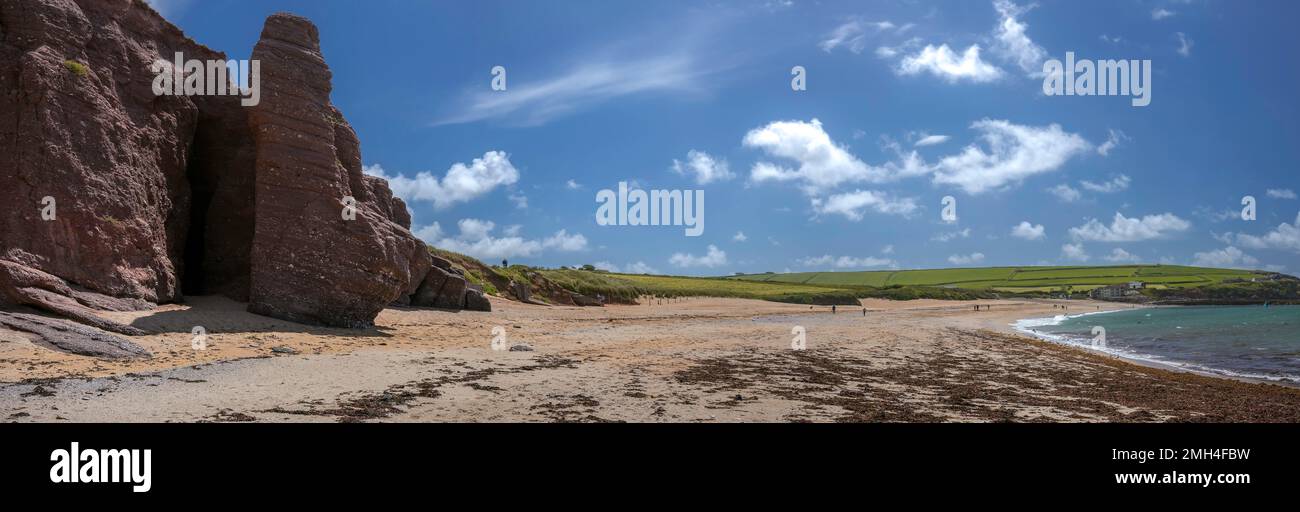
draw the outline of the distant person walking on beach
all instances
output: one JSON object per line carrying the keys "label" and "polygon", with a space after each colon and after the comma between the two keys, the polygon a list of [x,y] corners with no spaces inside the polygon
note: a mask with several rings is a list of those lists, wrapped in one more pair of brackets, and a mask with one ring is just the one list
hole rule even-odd
{"label": "distant person walking on beach", "polygon": [[832,305],[832,313],[835,314],[837,310],[837,306],[836,305]]}

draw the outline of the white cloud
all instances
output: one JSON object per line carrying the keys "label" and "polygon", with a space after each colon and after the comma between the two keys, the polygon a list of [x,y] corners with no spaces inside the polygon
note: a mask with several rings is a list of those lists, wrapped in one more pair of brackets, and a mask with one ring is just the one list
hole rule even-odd
{"label": "white cloud", "polygon": [[1000,16],[1000,22],[994,32],[995,44],[991,47],[992,51],[1000,57],[1017,65],[1023,72],[1032,77],[1042,76],[1042,63],[1046,58],[1047,53],[1043,48],[1032,41],[1026,34],[1027,25],[1016,19],[1034,6],[1022,7],[1007,0],[995,0],[993,4]]}
{"label": "white cloud", "polygon": [[1267,196],[1271,198],[1284,199],[1288,199],[1292,200],[1297,199],[1297,195],[1292,189],[1268,189],[1266,192]]}
{"label": "white cloud", "polygon": [[789,167],[761,160],[752,167],[750,177],[753,182],[798,182],[806,194],[811,196],[849,182],[866,182],[879,183],[934,173],[934,183],[956,185],[973,194],[1008,186],[1035,174],[1054,171],[1071,158],[1092,147],[1079,135],[1064,132],[1058,124],[1041,127],[1017,125],[1004,120],[985,119],[972,123],[971,128],[981,133],[986,148],[971,144],[960,153],[942,158],[936,165],[928,165],[915,150],[906,152],[896,143],[886,145],[897,153],[898,158],[878,167],[866,164],[830,138],[819,120],[807,121],[777,121],[748,132],[742,142],[747,147],[758,148],[773,156],[793,160],[798,167]]}
{"label": "white cloud", "polygon": [[441,238],[442,232],[440,225],[436,222],[431,225],[419,226],[414,226],[412,232],[416,237],[426,242],[431,244]]}
{"label": "white cloud", "polygon": [[1108,181],[1101,183],[1096,183],[1088,181],[1081,181],[1080,184],[1083,188],[1093,192],[1102,193],[1113,193],[1122,191],[1128,189],[1132,180],[1126,175],[1121,174]]}
{"label": "white cloud", "polygon": [[1081,193],[1077,190],[1067,184],[1061,184],[1048,189],[1049,192],[1057,196],[1062,201],[1067,203],[1076,201],[1081,198]]}
{"label": "white cloud", "polygon": [[1278,227],[1262,236],[1258,236],[1241,233],[1236,235],[1238,244],[1255,249],[1270,249],[1285,250],[1300,253],[1300,214],[1298,214],[1294,224],[1282,223]]}
{"label": "white cloud", "polygon": [[1011,229],[1011,236],[1017,237],[1027,240],[1037,240],[1045,237],[1045,229],[1043,225],[1034,225],[1027,221],[1023,221]]}
{"label": "white cloud", "polygon": [[528,209],[528,199],[525,194],[519,193],[513,193],[508,196],[509,200],[513,202],[518,209]]}
{"label": "white cloud", "polygon": [[634,262],[621,267],[615,264],[606,261],[602,261],[592,264],[595,268],[614,273],[635,274],[659,274],[658,270],[641,261]]}
{"label": "white cloud", "polygon": [[881,251],[882,254],[893,254],[895,251],[895,247],[891,244],[892,245],[887,245],[882,248]]}
{"label": "white cloud", "polygon": [[984,254],[978,252],[967,255],[951,255],[948,259],[949,262],[954,265],[967,265],[976,264],[982,262],[985,258]]}
{"label": "white cloud", "polygon": [[499,151],[489,151],[480,158],[476,158],[468,165],[459,162],[452,165],[441,179],[426,171],[419,173],[413,178],[398,174],[388,176],[379,164],[362,167],[366,174],[386,179],[394,194],[409,203],[416,201],[432,201],[436,209],[443,209],[458,203],[466,202],[491,192],[496,187],[514,184],[519,180],[519,174],[506,153]]}
{"label": "white cloud", "polygon": [[1068,230],[1075,240],[1106,242],[1132,242],[1166,238],[1174,233],[1186,231],[1191,227],[1191,223],[1172,214],[1148,215],[1141,218],[1127,218],[1121,213],[1117,212],[1110,226],[1106,226],[1096,219],[1090,219],[1086,224]]}
{"label": "white cloud", "polygon": [[799,265],[807,267],[822,267],[849,268],[866,268],[888,266],[895,266],[896,262],[890,259],[871,257],[857,257],[845,256],[835,257],[831,255],[824,255],[817,257],[808,257],[798,260]]}
{"label": "white cloud", "polygon": [[852,53],[860,53],[865,47],[865,28],[861,22],[854,20],[840,25],[833,30],[819,43],[819,47],[824,51],[830,53],[834,48],[842,46],[847,47]]}
{"label": "white cloud", "polygon": [[495,260],[504,258],[536,256],[545,250],[556,250],[566,252],[582,251],[587,249],[587,239],[581,234],[570,234],[565,230],[558,231],[551,236],[541,240],[526,239],[518,235],[518,229],[513,226],[506,229],[506,237],[493,237],[492,232],[496,226],[492,221],[469,218],[458,221],[459,236],[445,238],[437,222],[430,226],[423,226],[413,230],[416,236],[433,246],[465,254],[486,260]]}
{"label": "white cloud", "polygon": [[856,190],[849,193],[831,195],[826,199],[815,198],[811,200],[814,211],[819,214],[838,214],[857,222],[862,219],[867,209],[886,214],[907,216],[915,212],[919,208],[914,198],[892,198],[880,192],[868,190]]}
{"label": "white cloud", "polygon": [[1186,36],[1183,32],[1177,32],[1176,35],[1179,42],[1179,46],[1176,52],[1185,57],[1189,57],[1192,48],[1194,44],[1194,41]]}
{"label": "white cloud", "polygon": [[565,184],[566,188],[573,190],[577,190],[582,188],[582,185],[578,183],[572,179],[568,179]]}
{"label": "white cloud", "polygon": [[1226,248],[1205,252],[1198,252],[1193,255],[1193,266],[1224,268],[1258,268],[1259,262],[1257,259],[1232,246],[1224,247]]}
{"label": "white cloud", "polygon": [[738,242],[744,242],[748,240],[748,238],[742,231],[738,231],[733,237],[732,240]]}
{"label": "white cloud", "polygon": [[980,131],[989,151],[973,144],[968,146],[961,153],[941,159],[936,167],[934,183],[955,185],[972,195],[1014,184],[1034,175],[1054,171],[1062,166],[1071,158],[1088,150],[1092,146],[1079,135],[1065,132],[1059,125],[1054,124],[1044,127],[1017,125],[1004,120],[983,119],[972,124],[972,129]]}
{"label": "white cloud", "polygon": [[702,256],[698,256],[688,253],[675,253],[669,258],[669,263],[677,267],[682,268],[703,267],[712,268],[728,264],[726,253],[713,245],[708,245],[706,254]]}
{"label": "white cloud", "polygon": [[[927,45],[916,53],[904,56],[894,70],[898,75],[912,76],[927,72],[950,83],[965,81],[979,83],[987,83],[1001,78],[1002,70],[982,60],[980,45],[971,45],[958,56],[946,43],[938,46]],[[881,48],[877,50],[877,55],[884,57],[897,55],[897,50]]]}
{"label": "white cloud", "polygon": [[889,21],[878,21],[872,22],[854,19],[844,23],[838,26],[825,36],[818,46],[824,51],[828,53],[838,47],[843,47],[856,54],[860,53],[866,48],[866,39],[868,31],[877,33],[887,31],[904,32],[913,27],[910,23],[900,27]]}
{"label": "white cloud", "polygon": [[542,79],[507,81],[507,91],[481,90],[456,99],[452,104],[451,112],[434,121],[434,125],[462,124],[494,119],[500,119],[523,126],[536,126],[609,100],[639,94],[696,92],[698,88],[711,84],[704,75],[720,70],[702,71],[709,66],[698,66],[693,56],[699,52],[686,48],[650,56],[604,55],[584,58],[575,66],[562,73]]}
{"label": "white cloud", "polygon": [[969,238],[971,232],[970,228],[966,228],[960,231],[942,232],[932,237],[931,241],[946,242],[960,238]]}
{"label": "white cloud", "polygon": [[1115,149],[1125,141],[1129,140],[1129,138],[1123,131],[1112,129],[1108,130],[1108,138],[1104,143],[1097,147],[1097,152],[1103,156],[1108,156],[1111,150]]}
{"label": "white cloud", "polygon": [[798,161],[799,169],[791,169],[765,162],[757,162],[750,173],[755,182],[800,180],[813,189],[829,188],[850,181],[883,181],[886,177],[881,171],[865,164],[831,139],[817,118],[810,122],[794,121],[778,121],[750,131],[744,137],[743,144],[748,147],[761,149],[769,155]]}
{"label": "white cloud", "polygon": [[[878,57],[885,59],[901,58],[894,70],[896,74],[905,76],[928,73],[951,83],[966,81],[976,83],[988,83],[1002,78],[1003,70],[982,59],[980,44],[969,45],[959,54],[947,44],[923,44],[919,39],[914,38],[898,46],[880,46],[875,52]],[[989,37],[993,41],[989,51],[999,58],[1020,68],[1027,76],[1037,77],[1042,75],[1042,63],[1046,58],[1048,52],[1027,36],[1027,24],[1018,19],[1034,6],[1021,7],[1008,0],[993,0],[993,6],[999,15],[999,22]]]}
{"label": "white cloud", "polygon": [[919,49],[922,45],[922,40],[919,38],[912,38],[898,45],[892,47],[888,46],[880,46],[874,52],[877,57],[883,59],[893,59],[904,53],[908,52],[915,49]]}
{"label": "white cloud", "polygon": [[730,180],[735,176],[729,169],[728,161],[716,159],[705,152],[690,150],[687,156],[687,161],[683,162],[673,159],[672,172],[684,176],[692,176],[697,184],[704,185],[714,182]]}
{"label": "white cloud", "polygon": [[625,273],[634,274],[659,274],[660,272],[655,268],[650,266],[643,262],[639,261],[625,266],[624,271]]}
{"label": "white cloud", "polygon": [[1085,262],[1091,258],[1086,252],[1082,244],[1065,244],[1061,246],[1062,257],[1067,260]]}
{"label": "white cloud", "polygon": [[924,147],[941,144],[950,140],[950,137],[946,135],[926,135],[915,142],[913,146],[920,147]]}
{"label": "white cloud", "polygon": [[1152,19],[1157,21],[1174,16],[1177,12],[1162,8],[1156,8],[1151,11],[1151,15]]}
{"label": "white cloud", "polygon": [[544,248],[570,252],[582,251],[587,249],[587,240],[583,235],[579,234],[568,235],[567,230],[561,229],[551,236],[543,240],[542,244]]}
{"label": "white cloud", "polygon": [[1110,255],[1104,257],[1105,260],[1115,263],[1136,263],[1141,261],[1141,258],[1132,254],[1125,250],[1117,247],[1118,248],[1113,248]]}

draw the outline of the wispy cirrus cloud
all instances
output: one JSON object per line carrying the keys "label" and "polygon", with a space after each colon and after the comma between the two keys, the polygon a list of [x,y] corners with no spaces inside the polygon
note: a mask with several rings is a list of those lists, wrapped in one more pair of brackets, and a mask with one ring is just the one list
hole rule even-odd
{"label": "wispy cirrus cloud", "polygon": [[852,53],[860,53],[865,49],[867,36],[872,33],[891,32],[901,33],[911,29],[913,24],[906,24],[899,26],[888,20],[878,21],[870,21],[854,18],[841,24],[825,35],[818,45],[823,51],[830,53],[835,49],[841,47],[848,49]]}
{"label": "wispy cirrus cloud", "polygon": [[1131,183],[1131,178],[1125,174],[1120,174],[1107,181],[1099,183],[1085,180],[1079,183],[1085,189],[1094,192],[1107,194],[1119,192],[1128,189]]}
{"label": "wispy cirrus cloud", "polygon": [[482,91],[471,94],[456,103],[465,105],[434,121],[434,126],[469,123],[497,119],[525,126],[535,126],[612,99],[638,94],[696,91],[706,80],[695,80],[706,73],[698,68],[689,54],[678,54],[622,61],[614,60],[580,65],[564,73],[531,83],[508,83],[508,91]]}
{"label": "wispy cirrus cloud", "polygon": [[637,96],[666,95],[692,98],[706,93],[720,81],[706,78],[725,72],[744,58],[741,51],[727,51],[727,58],[716,57],[724,50],[719,35],[724,32],[725,17],[699,15],[680,22],[649,30],[635,38],[602,45],[599,49],[582,53],[576,52],[567,60],[547,67],[564,70],[542,78],[525,80],[510,73],[515,67],[507,66],[506,91],[487,90],[487,74],[481,84],[450,102],[446,111],[432,122],[434,126],[493,121],[522,126],[537,126],[617,99]]}

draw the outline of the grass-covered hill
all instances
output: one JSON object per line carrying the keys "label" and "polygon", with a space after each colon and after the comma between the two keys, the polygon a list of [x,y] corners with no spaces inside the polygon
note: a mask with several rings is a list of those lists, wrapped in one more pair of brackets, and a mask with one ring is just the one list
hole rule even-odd
{"label": "grass-covered hill", "polygon": [[511,282],[527,285],[532,301],[554,304],[574,304],[585,298],[600,299],[607,303],[635,303],[643,297],[733,297],[802,304],[835,305],[856,305],[861,298],[970,300],[1000,297],[1057,295],[1065,292],[1078,297],[1097,287],[1139,281],[1146,283],[1145,296],[1152,300],[1174,302],[1244,302],[1283,301],[1296,298],[1296,278],[1265,272],[1164,265],[1046,267],[1003,267],[952,269],[844,272],[773,273],[712,277],[618,274],[597,270],[592,267],[549,269],[521,265],[491,266],[465,255],[434,249],[434,253],[461,268],[469,280],[491,294],[518,299],[518,293],[509,286]]}
{"label": "grass-covered hill", "polygon": [[939,287],[1014,293],[1056,292],[1068,289],[1071,293],[1085,292],[1099,287],[1141,280],[1150,289],[1173,289],[1190,288],[1269,277],[1269,273],[1243,270],[1221,269],[1168,265],[1125,265],[1121,266],[1040,266],[918,270],[842,272],[821,272],[737,275],[728,279],[759,282],[801,284],[805,285],[886,287],[894,285]]}

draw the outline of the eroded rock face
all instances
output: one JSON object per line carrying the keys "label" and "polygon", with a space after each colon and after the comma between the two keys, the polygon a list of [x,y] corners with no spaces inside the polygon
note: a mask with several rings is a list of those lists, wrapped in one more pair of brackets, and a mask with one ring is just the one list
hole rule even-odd
{"label": "eroded rock face", "polygon": [[[421,288],[433,262],[425,245],[409,233],[410,215],[383,180],[363,174],[358,136],[330,101],[330,72],[321,55],[316,27],[304,18],[280,13],[268,18],[252,58],[261,60],[261,104],[243,108],[237,96],[161,96],[154,94],[152,64],[181,53],[185,59],[222,60],[226,57],[191,40],[139,0],[4,0],[0,4],[0,203],[8,208],[0,218],[0,307],[29,307],[122,334],[140,334],[139,329],[99,319],[93,310],[140,309],[183,300],[183,294],[222,294],[249,303],[251,311],[294,321],[352,327],[369,325],[385,304],[408,301]],[[81,331],[13,321],[65,339]],[[344,197],[356,198],[356,220],[342,219]],[[448,308],[463,297],[436,300]],[[41,217],[52,200],[54,218]]]}
{"label": "eroded rock face", "polygon": [[[130,335],[143,334],[139,329],[98,318],[94,309],[140,309],[181,299],[187,237],[191,234],[191,174],[203,172],[193,168],[195,139],[213,119],[228,121],[237,113],[237,97],[197,98],[154,95],[149,65],[162,56],[181,52],[194,59],[221,59],[225,56],[193,42],[147,7],[129,0],[5,0],[0,3],[0,185],[0,203],[6,206],[0,218],[0,306],[27,306],[102,329]],[[54,319],[37,317],[7,322],[9,329],[27,329],[53,347],[109,357],[119,352],[108,346],[98,355],[95,345],[121,345],[118,338]],[[202,162],[226,175],[242,175],[251,181],[252,160],[240,165],[237,152],[215,150]],[[249,224],[251,216],[230,222]],[[251,193],[241,199],[251,206]]]}
{"label": "eroded rock face", "polygon": [[[256,230],[253,238],[250,311],[296,321],[348,327],[368,326],[383,307],[414,291],[413,283],[421,282],[431,263],[425,246],[404,227],[393,221],[395,208],[403,213],[396,219],[410,223],[403,205],[396,201],[382,180],[367,179],[362,173],[359,146],[355,133],[330,102],[331,74],[321,55],[317,28],[304,18],[285,13],[269,17],[251,58],[261,61],[262,103],[250,109],[249,120],[256,146]],[[355,198],[355,220],[344,219],[345,198]]]}
{"label": "eroded rock face", "polygon": [[[181,298],[180,271],[183,244],[189,228],[189,185],[186,175],[190,144],[199,121],[199,108],[189,98],[154,96],[149,65],[161,55],[180,50],[197,58],[222,58],[219,54],[190,41],[159,17],[129,1],[7,0],[0,2],[0,27],[4,27],[0,51],[0,179],[0,203],[12,209],[0,218],[0,258],[37,269],[100,293],[161,303]],[[54,220],[42,220],[41,211],[47,196],[56,204]]]}

